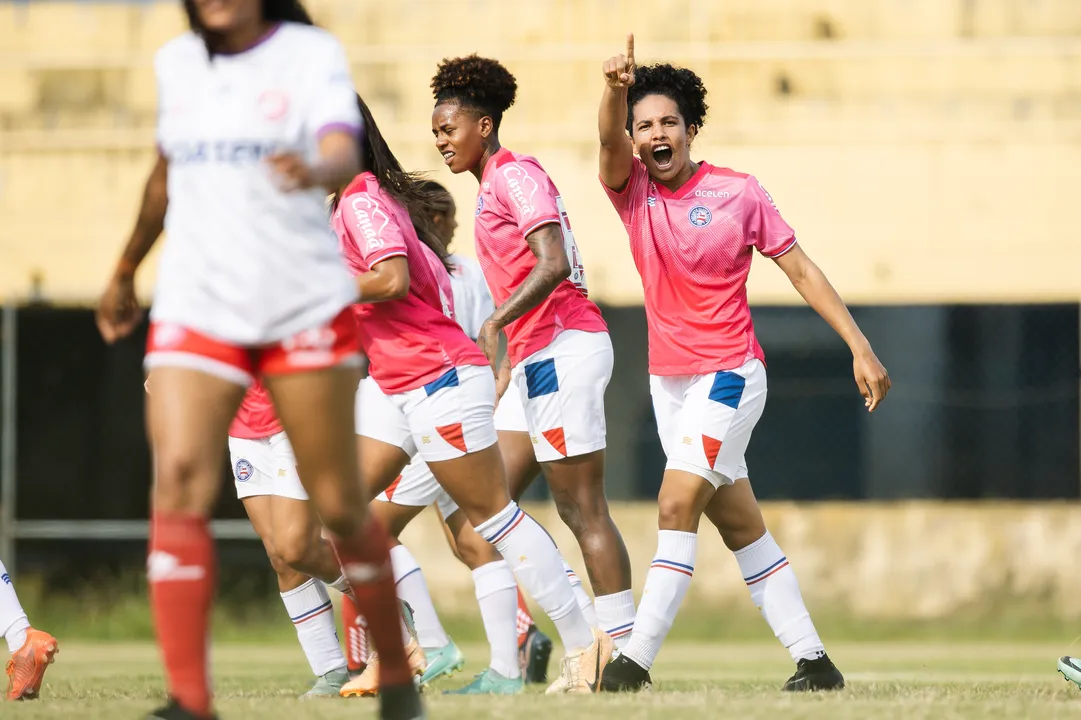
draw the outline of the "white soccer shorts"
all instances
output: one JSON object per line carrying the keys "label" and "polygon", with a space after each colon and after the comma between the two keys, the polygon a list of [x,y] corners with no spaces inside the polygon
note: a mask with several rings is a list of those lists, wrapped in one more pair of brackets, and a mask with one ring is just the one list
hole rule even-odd
{"label": "white soccer shorts", "polygon": [[497,430],[530,433],[538,462],[546,462],[588,454],[606,448],[606,424],[604,408],[604,394],[612,375],[614,356],[608,333],[568,330],[559,334],[549,346],[529,356],[512,369],[511,383],[496,409],[495,423]]}
{"label": "white soccer shorts", "polygon": [[308,498],[298,476],[295,457],[287,436],[282,432],[266,438],[248,439],[229,437],[228,442],[233,472],[238,498],[273,495],[307,502]]}
{"label": "white soccer shorts", "polygon": [[654,410],[662,445],[667,457],[666,469],[682,470],[703,477],[715,487],[748,477],[745,453],[753,430],[765,407],[767,388],[765,367],[758,359],[752,359],[737,369],[697,375],[669,376],[651,376],[650,383]]}
{"label": "white soccer shorts", "polygon": [[358,388],[355,413],[357,434],[385,442],[400,448],[412,458],[418,455],[426,462],[437,462],[453,459],[488,448],[498,442],[493,417],[495,402],[495,379],[488,366],[464,366],[451,369],[439,378],[421,388],[393,395],[385,395],[372,378],[363,379]]}
{"label": "white soccer shorts", "polygon": [[414,457],[398,478],[382,493],[376,499],[382,502],[386,502],[408,507],[426,507],[434,503],[444,519],[448,518],[460,509],[442,487],[438,483],[425,462],[419,457]]}

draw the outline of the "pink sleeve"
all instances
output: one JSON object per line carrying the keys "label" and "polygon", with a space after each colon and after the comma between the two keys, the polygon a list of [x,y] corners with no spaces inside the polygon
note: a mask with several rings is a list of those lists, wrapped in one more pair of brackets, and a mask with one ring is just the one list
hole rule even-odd
{"label": "pink sleeve", "polygon": [[387,205],[392,201],[381,192],[361,191],[346,196],[342,202],[342,221],[352,243],[352,248],[369,268],[386,259],[395,256],[403,256],[407,254],[407,247],[401,230],[398,225],[393,208]]}
{"label": "pink sleeve", "polygon": [[494,180],[494,189],[497,196],[509,211],[524,238],[543,225],[560,222],[560,215],[556,201],[558,193],[548,176],[538,164],[526,161],[507,162],[496,169]]}
{"label": "pink sleeve", "polygon": [[761,254],[770,258],[777,258],[789,251],[796,245],[794,231],[781,216],[772,199],[755,177],[748,176],[743,194],[744,218],[744,230],[747,243],[756,247]]}
{"label": "pink sleeve", "polygon": [[616,191],[601,183],[609,199],[626,227],[630,225],[634,208],[643,202],[648,193],[648,172],[641,160],[636,157],[632,159],[631,173],[626,185],[621,191]]}

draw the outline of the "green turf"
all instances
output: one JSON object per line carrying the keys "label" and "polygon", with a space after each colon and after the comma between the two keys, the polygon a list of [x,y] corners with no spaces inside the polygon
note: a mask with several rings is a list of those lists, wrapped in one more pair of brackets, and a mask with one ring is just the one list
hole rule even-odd
{"label": "green turf", "polygon": [[[1055,673],[1055,659],[1069,648],[1064,643],[947,643],[887,642],[832,644],[830,652],[850,681],[847,691],[826,696],[790,696],[777,690],[792,669],[786,653],[774,643],[695,644],[683,642],[667,645],[655,669],[656,688],[652,693],[636,696],[546,697],[537,690],[516,698],[451,698],[429,693],[427,701],[431,718],[546,720],[554,718],[687,718],[844,720],[887,719],[1052,719],[1081,717],[1081,692]],[[0,706],[0,717],[27,720],[33,718],[77,718],[118,720],[139,718],[161,698],[162,687],[156,650],[147,644],[84,644],[64,643],[56,665],[48,673],[41,701]],[[307,668],[295,645],[221,645],[213,655],[220,712],[225,719],[295,720],[375,717],[373,700],[325,700],[301,702],[293,698],[307,687]],[[469,644],[467,673],[442,682],[443,689],[463,684],[487,657],[483,646]]]}

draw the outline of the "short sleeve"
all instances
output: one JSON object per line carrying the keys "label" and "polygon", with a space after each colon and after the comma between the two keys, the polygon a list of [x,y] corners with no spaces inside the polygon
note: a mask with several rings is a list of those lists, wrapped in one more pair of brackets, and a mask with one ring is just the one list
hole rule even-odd
{"label": "short sleeve", "polygon": [[395,218],[392,208],[387,207],[387,201],[377,193],[363,191],[346,195],[341,204],[342,222],[353,245],[352,249],[368,268],[372,268],[378,263],[394,256],[406,256],[407,248],[402,231]]}
{"label": "short sleeve", "polygon": [[544,225],[560,222],[560,214],[556,200],[558,194],[553,183],[541,167],[536,163],[524,160],[504,163],[496,168],[494,189],[502,203],[509,211],[523,238]]}
{"label": "short sleeve", "polygon": [[777,258],[791,250],[796,244],[795,232],[783,219],[770,196],[755,177],[748,176],[743,194],[744,222],[744,231],[747,244],[752,245],[763,255],[770,258]]}
{"label": "short sleeve", "polygon": [[321,47],[319,52],[312,53],[307,92],[308,102],[304,110],[306,125],[317,139],[332,131],[346,131],[358,134],[362,127],[362,122],[357,104],[355,88],[346,56],[339,42],[329,34],[320,34]]}
{"label": "short sleeve", "polygon": [[601,181],[602,186],[625,226],[629,226],[631,222],[634,208],[639,206],[646,201],[649,183],[648,172],[643,162],[636,157],[632,159],[632,167],[630,176],[626,185],[621,191],[616,191],[610,188]]}

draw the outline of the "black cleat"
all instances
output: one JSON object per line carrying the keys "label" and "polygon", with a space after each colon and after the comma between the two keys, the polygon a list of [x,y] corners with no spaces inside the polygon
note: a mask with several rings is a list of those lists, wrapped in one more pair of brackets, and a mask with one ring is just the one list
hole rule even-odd
{"label": "black cleat", "polygon": [[620,655],[609,662],[603,671],[600,687],[601,692],[636,692],[650,689],[653,685],[648,671],[629,658],[624,655]]}
{"label": "black cleat", "polygon": [[552,641],[533,624],[529,630],[525,639],[519,649],[519,661],[523,678],[526,683],[544,684],[548,682],[548,666],[553,647]]}
{"label": "black cleat", "polygon": [[796,673],[784,684],[782,690],[789,692],[831,691],[844,689],[845,685],[843,676],[826,654],[823,653],[821,657],[814,659],[802,659],[798,661]]}
{"label": "black cleat", "polygon": [[426,720],[427,716],[424,711],[419,692],[415,685],[411,683],[406,685],[386,687],[380,689],[380,720]]}
{"label": "black cleat", "polygon": [[209,719],[195,714],[184,708],[174,699],[170,698],[167,705],[154,711],[147,716],[145,720],[217,720],[217,716],[211,715]]}

